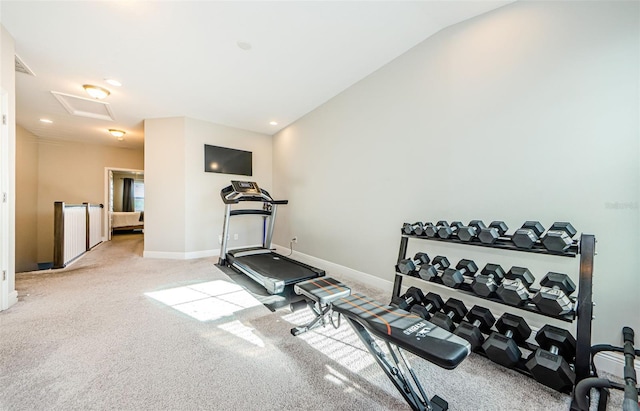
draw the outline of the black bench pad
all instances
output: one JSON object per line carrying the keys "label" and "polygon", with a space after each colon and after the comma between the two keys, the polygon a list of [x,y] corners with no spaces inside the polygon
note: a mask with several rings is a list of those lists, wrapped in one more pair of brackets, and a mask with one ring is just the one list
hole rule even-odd
{"label": "black bench pad", "polygon": [[334,278],[326,277],[320,277],[295,284],[294,291],[298,294],[306,297],[323,305],[330,303],[336,300],[350,295],[351,291],[350,288]]}
{"label": "black bench pad", "polygon": [[465,340],[417,316],[400,309],[383,304],[359,293],[354,293],[349,296],[333,302],[333,310],[360,324],[376,336],[429,361],[445,369],[453,369],[465,359],[471,352],[470,344]]}

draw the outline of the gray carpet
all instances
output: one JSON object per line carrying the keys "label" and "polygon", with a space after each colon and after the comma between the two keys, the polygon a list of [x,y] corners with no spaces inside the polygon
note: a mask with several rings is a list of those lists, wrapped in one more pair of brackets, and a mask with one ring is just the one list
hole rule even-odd
{"label": "gray carpet", "polygon": [[[401,410],[409,408],[346,323],[336,330],[329,327],[294,337],[288,332],[292,326],[306,323],[312,317],[309,310],[292,312],[285,308],[271,312],[215,266],[216,259],[178,260],[142,259],[143,239],[142,234],[117,235],[112,242],[101,245],[64,270],[17,274],[16,282],[20,302],[0,315],[0,410],[227,410],[246,409],[275,410],[317,409],[344,410]],[[477,355],[472,355],[453,371],[446,371],[408,354],[429,395],[437,394],[449,401],[451,410],[568,410],[570,397],[551,390],[520,374],[500,367]],[[374,289],[350,280],[343,280],[355,290],[386,302],[391,291]],[[612,398],[609,409],[620,409],[617,398]]]}

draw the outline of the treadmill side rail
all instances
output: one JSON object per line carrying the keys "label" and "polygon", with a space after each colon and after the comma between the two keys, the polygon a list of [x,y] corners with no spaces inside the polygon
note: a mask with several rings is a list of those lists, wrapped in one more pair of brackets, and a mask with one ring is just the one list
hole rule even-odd
{"label": "treadmill side rail", "polygon": [[247,266],[240,264],[236,260],[230,265],[243,273],[265,288],[270,294],[278,294],[283,292],[285,285],[284,281],[280,280],[276,280],[272,278],[266,277]]}

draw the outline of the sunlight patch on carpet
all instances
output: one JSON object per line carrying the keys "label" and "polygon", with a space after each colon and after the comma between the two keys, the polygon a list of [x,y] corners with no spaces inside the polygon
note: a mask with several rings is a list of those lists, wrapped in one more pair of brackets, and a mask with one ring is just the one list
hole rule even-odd
{"label": "sunlight patch on carpet", "polygon": [[[305,341],[312,347],[324,354],[345,368],[357,373],[371,366],[376,364],[375,360],[366,349],[358,337],[344,320],[342,324],[337,330],[329,324],[324,327],[319,327],[305,333],[301,334],[296,337]],[[294,325],[302,325],[307,323],[313,319],[314,315],[310,309],[305,309],[282,316],[282,319]]]}
{"label": "sunlight patch on carpet", "polygon": [[230,316],[239,311],[249,308],[262,305],[259,301],[239,285],[222,280],[217,280],[158,291],[145,293],[145,295],[171,307],[200,321],[211,321]]}

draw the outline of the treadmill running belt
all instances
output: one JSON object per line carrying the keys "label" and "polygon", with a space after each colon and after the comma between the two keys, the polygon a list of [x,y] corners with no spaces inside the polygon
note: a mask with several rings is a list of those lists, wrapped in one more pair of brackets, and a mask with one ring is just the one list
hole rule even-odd
{"label": "treadmill running belt", "polygon": [[[296,261],[275,253],[268,253],[266,254],[258,254],[239,257],[233,260],[236,264],[245,266],[269,279],[269,277],[282,281],[287,285],[324,275],[322,270],[315,271]],[[270,275],[263,274],[270,273]]]}

